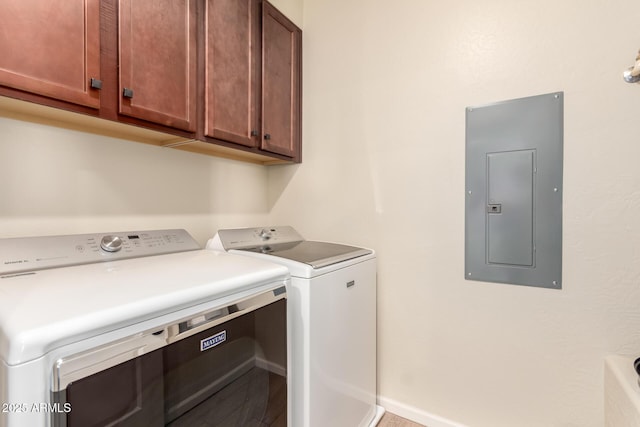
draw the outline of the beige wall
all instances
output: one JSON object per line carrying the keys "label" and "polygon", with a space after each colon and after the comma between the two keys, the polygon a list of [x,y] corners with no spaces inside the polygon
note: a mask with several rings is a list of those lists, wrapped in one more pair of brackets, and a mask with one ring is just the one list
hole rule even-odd
{"label": "beige wall", "polygon": [[58,234],[104,232],[131,229],[185,228],[203,244],[219,227],[264,223],[268,213],[266,190],[267,170],[260,166],[221,159],[137,143],[0,117],[0,224],[0,237]]}
{"label": "beige wall", "polygon": [[[620,73],[631,64],[640,45],[638,1],[464,0],[458,2],[353,0],[304,0],[304,163],[296,167],[277,167],[269,170],[271,222],[294,224],[307,238],[338,240],[375,247],[379,255],[379,309],[378,340],[379,392],[383,402],[425,421],[431,414],[476,427],[598,427],[603,425],[603,358],[608,353],[640,354],[640,177],[640,86],[623,83]],[[464,107],[555,91],[565,92],[563,291],[464,281]]]}

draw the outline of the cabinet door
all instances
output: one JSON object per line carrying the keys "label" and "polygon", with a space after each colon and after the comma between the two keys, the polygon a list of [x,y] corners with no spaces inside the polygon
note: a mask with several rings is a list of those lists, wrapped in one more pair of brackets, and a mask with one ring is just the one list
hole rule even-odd
{"label": "cabinet door", "polygon": [[258,0],[207,0],[206,8],[206,77],[205,135],[251,147],[257,147],[259,143],[259,78],[260,56],[259,5]]}
{"label": "cabinet door", "polygon": [[189,131],[195,131],[196,104],[196,0],[119,0],[120,86],[119,113],[125,115]]}
{"label": "cabinet door", "polygon": [[299,157],[301,132],[301,30],[271,5],[265,1],[263,5],[262,30],[263,34],[262,47],[262,149],[295,158]]}
{"label": "cabinet door", "polygon": [[91,88],[90,83],[91,78],[100,79],[100,33],[99,0],[1,0],[0,6],[0,84],[9,87],[81,105],[97,108],[100,102],[99,91]]}

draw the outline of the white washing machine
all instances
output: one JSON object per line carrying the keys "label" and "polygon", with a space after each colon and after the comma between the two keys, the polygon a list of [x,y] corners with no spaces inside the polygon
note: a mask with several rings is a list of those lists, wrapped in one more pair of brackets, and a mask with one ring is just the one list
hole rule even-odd
{"label": "white washing machine", "polygon": [[286,266],[289,270],[292,279],[288,290],[288,323],[291,364],[287,377],[290,382],[290,404],[292,425],[296,427],[353,427],[376,426],[385,410],[376,404],[376,258],[373,250],[340,244],[306,240],[290,226],[273,227],[220,230],[207,244],[208,249],[222,250],[271,261]]}

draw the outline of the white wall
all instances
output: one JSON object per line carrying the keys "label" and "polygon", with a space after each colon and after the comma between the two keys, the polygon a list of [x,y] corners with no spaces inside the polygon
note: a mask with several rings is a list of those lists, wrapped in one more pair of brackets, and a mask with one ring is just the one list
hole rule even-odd
{"label": "white wall", "polygon": [[[607,353],[640,354],[640,140],[640,86],[623,83],[620,73],[631,64],[640,45],[640,5],[637,1],[463,0],[459,2],[354,0],[304,0],[304,163],[269,169],[271,222],[293,224],[308,238],[339,240],[375,247],[379,255],[379,301],[378,346],[379,392],[383,401],[424,423],[432,414],[474,427],[529,426],[597,427],[603,425],[603,359]],[[468,281],[464,279],[464,107],[555,91],[565,92],[563,286],[561,291]]]}

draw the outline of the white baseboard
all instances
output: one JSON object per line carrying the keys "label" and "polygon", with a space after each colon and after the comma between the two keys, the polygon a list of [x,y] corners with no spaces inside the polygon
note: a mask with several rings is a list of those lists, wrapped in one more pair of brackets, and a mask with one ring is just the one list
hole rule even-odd
{"label": "white baseboard", "polygon": [[376,427],[384,415],[386,411],[385,410],[382,406],[376,404],[375,413],[373,420],[370,422],[368,427]]}
{"label": "white baseboard", "polygon": [[424,411],[419,409],[382,396],[378,396],[378,404],[383,407],[389,412],[417,423],[432,427],[468,427],[464,425]]}

